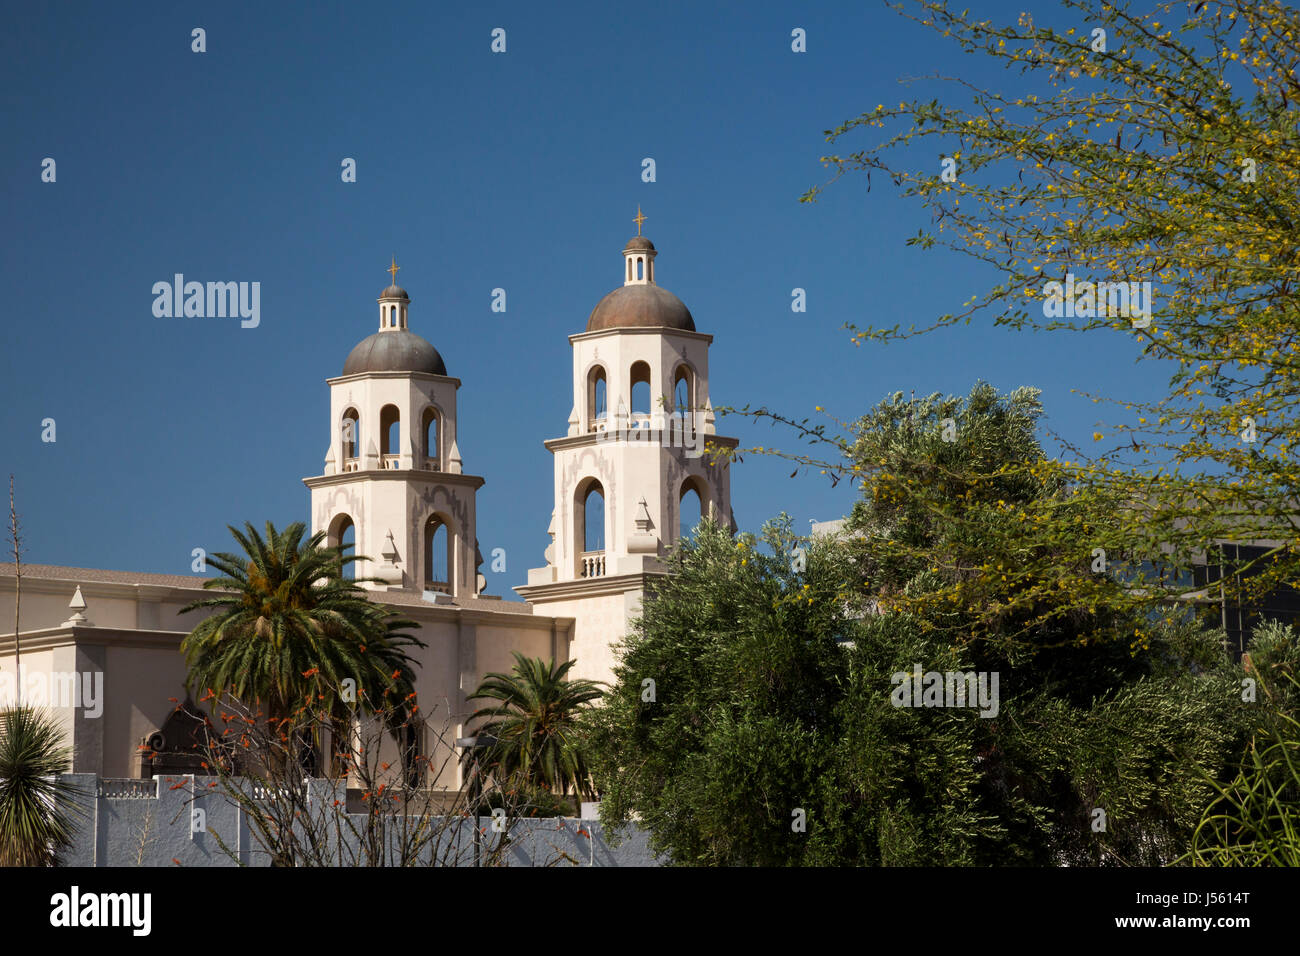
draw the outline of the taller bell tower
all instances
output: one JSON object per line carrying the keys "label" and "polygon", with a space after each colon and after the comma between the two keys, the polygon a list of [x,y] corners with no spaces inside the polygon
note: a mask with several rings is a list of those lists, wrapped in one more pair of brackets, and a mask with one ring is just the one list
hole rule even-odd
{"label": "taller bell tower", "polygon": [[585,331],[569,337],[573,353],[572,406],[566,436],[544,442],[553,455],[555,496],[546,566],[529,571],[528,584],[514,589],[545,615],[575,617],[575,636],[570,648],[576,676],[609,681],[615,661],[612,646],[626,635],[629,621],[638,614],[646,583],[664,572],[663,557],[705,514],[732,528],[728,462],[711,460],[715,447],[735,448],[738,440],[717,435],[709,388],[708,350],[713,337],[696,331],[693,317],[681,300],[656,283],[656,247],[639,232],[644,219],[638,208],[638,234],[623,247],[622,285],[601,299],[589,317]]}
{"label": "taller bell tower", "polygon": [[408,330],[409,295],[395,283],[397,265],[389,267],[395,281],[379,294],[379,330],[361,341],[346,358],[341,375],[327,380],[331,390],[330,441],[322,475],[303,480],[311,491],[312,532],[325,530],[330,544],[354,543],[352,552],[370,559],[353,565],[357,577],[381,577],[386,583],[364,585],[381,590],[400,590],[442,600],[475,595],[481,590],[476,532],[476,492],[485,479],[464,473],[457,437],[457,379],[449,376],[444,361],[432,344]]}

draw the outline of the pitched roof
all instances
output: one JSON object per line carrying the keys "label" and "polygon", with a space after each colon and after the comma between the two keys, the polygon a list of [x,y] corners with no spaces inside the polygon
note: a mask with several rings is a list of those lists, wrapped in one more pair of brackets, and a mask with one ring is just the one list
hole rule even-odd
{"label": "pitched roof", "polygon": [[[65,580],[80,583],[95,582],[125,584],[143,584],[174,587],[201,588],[208,578],[200,575],[179,575],[136,572],[24,563],[22,567],[23,578],[54,580]],[[13,576],[15,569],[14,563],[0,562],[0,576]]]}

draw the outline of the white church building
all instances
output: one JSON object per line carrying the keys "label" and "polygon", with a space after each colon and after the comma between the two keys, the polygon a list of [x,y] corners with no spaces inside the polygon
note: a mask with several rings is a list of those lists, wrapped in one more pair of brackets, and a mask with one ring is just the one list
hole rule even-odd
{"label": "white church building", "polygon": [[[485,595],[477,535],[476,493],[486,479],[467,472],[461,448],[472,448],[474,437],[457,435],[457,400],[462,381],[450,375],[438,350],[410,328],[412,301],[404,289],[392,284],[378,298],[378,329],[353,348],[338,376],[329,378],[328,447],[321,474],[308,478],[311,531],[325,530],[331,545],[354,544],[357,577],[379,577],[371,598],[421,625],[414,632],[427,646],[414,650],[417,696],[426,715],[449,718],[460,737],[477,702],[465,700],[488,671],[510,671],[515,650],[534,657],[577,660],[571,676],[611,681],[615,650],[680,532],[706,513],[732,528],[728,463],[710,453],[737,443],[716,433],[709,388],[708,350],[713,338],[697,331],[688,307],[655,281],[655,246],[640,233],[623,248],[622,284],[598,302],[582,331],[569,336],[573,354],[572,407],[563,435],[544,442],[554,457],[554,496],[545,566],[528,572],[527,582],[515,587],[523,602]],[[0,706],[18,694],[47,706],[65,722],[73,750],[73,771],[123,779],[151,773],[140,745],[173,746],[175,700],[184,700],[185,664],[178,645],[206,612],[178,612],[203,595],[203,577],[23,564],[19,629],[24,688],[15,688],[15,634],[0,634]],[[13,626],[15,566],[0,563],[0,627]],[[520,515],[519,520],[541,524],[547,516]],[[435,758],[435,743],[425,740],[421,750]]]}

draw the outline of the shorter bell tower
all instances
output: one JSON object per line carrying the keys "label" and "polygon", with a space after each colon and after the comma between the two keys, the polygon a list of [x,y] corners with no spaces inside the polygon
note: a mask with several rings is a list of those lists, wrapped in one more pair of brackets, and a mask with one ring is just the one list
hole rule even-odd
{"label": "shorter bell tower", "polygon": [[329,443],[322,476],[302,479],[311,492],[312,532],[326,530],[329,545],[354,544],[350,552],[370,559],[350,565],[356,577],[379,577],[387,583],[363,585],[382,590],[399,590],[441,600],[475,596],[482,589],[476,533],[476,492],[485,479],[464,473],[457,437],[457,392],[462,382],[448,375],[444,361],[433,345],[408,329],[410,297],[397,283],[395,259],[389,269],[394,281],[379,295],[379,328],[350,351],[340,376],[326,380],[331,392]]}

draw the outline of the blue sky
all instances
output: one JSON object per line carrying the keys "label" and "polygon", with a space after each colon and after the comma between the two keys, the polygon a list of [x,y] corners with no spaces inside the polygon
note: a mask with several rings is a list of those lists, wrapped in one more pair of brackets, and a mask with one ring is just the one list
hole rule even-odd
{"label": "blue sky", "polygon": [[[595,302],[621,282],[621,251],[639,203],[658,251],[656,279],[690,306],[699,330],[712,334],[711,387],[714,404],[764,404],[789,415],[811,414],[815,404],[852,418],[893,390],[966,392],[975,381],[1042,387],[1050,427],[1084,442],[1102,412],[1071,388],[1138,396],[1157,384],[1123,337],[1025,334],[973,325],[886,347],[850,345],[843,323],[921,323],[956,308],[989,281],[967,259],[904,245],[928,218],[881,179],[845,178],[813,206],[797,198],[823,179],[824,131],[881,103],[944,94],[935,81],[899,82],[941,71],[1004,87],[1017,81],[876,3],[610,4],[234,4],[24,5],[11,9],[1,41],[0,197],[6,225],[0,269],[6,303],[0,472],[16,474],[28,562],[189,574],[191,549],[231,550],[226,523],[308,520],[308,492],[299,479],[319,473],[329,441],[328,386],[352,346],[377,328],[376,304],[393,253],[412,299],[410,326],[437,346],[461,384],[459,434],[466,470],[488,479],[477,500],[481,549],[506,548],[507,571],[488,574],[489,592],[507,595],[542,559],[552,502],[552,462],[541,441],[564,434],[571,401],[569,335],[581,331]],[[732,471],[733,510],[746,531],[785,510],[799,528],[846,513],[855,492],[771,459],[750,455]],[[178,272],[193,280],[261,282],[261,325],[242,330],[237,320],[154,318],[152,285]],[[798,448],[792,435],[726,418],[718,426],[747,445]],[[975,5],[1000,20],[1016,17],[1012,3]],[[808,312],[791,313],[791,288],[807,289]],[[342,158],[357,159],[357,183],[340,182]],[[57,160],[57,183],[40,182],[42,158]],[[206,29],[207,53],[191,53],[190,30]],[[790,52],[793,28],[806,29],[808,53]],[[508,312],[489,310],[494,287],[507,289]],[[506,29],[507,53],[489,51],[494,27]],[[641,182],[642,158],[656,159],[657,182]],[[43,418],[57,420],[57,442],[41,442]],[[1043,9],[1036,21],[1075,25]]]}

